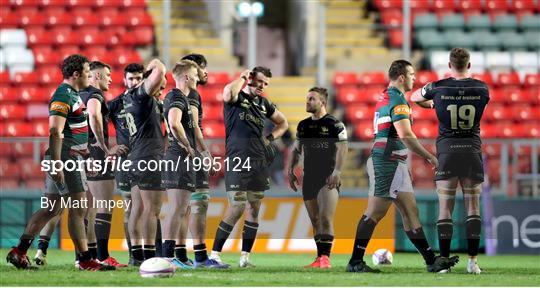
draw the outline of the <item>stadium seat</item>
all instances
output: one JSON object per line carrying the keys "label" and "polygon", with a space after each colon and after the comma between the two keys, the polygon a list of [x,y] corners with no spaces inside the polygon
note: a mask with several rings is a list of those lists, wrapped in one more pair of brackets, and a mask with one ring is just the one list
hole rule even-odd
{"label": "stadium seat", "polygon": [[389,44],[390,46],[395,48],[400,47],[402,47],[403,41],[403,32],[400,30],[393,29],[388,32],[389,40]]}
{"label": "stadium seat", "polygon": [[517,20],[515,15],[509,14],[503,14],[496,16],[494,22],[493,21],[493,26],[496,30],[503,31],[508,31],[506,30],[515,31],[517,28]]}
{"label": "stadium seat", "polygon": [[471,33],[467,33],[459,30],[448,30],[443,33],[443,34],[446,39],[451,39],[453,40],[448,42],[448,48],[450,49],[454,47],[462,47],[471,50],[473,50],[475,46],[476,42]]}
{"label": "stadium seat", "polygon": [[97,13],[97,18],[101,19],[101,25],[105,27],[110,26],[117,24],[121,24],[123,23],[117,21],[123,21],[121,20],[115,20],[118,18],[122,18],[124,22],[123,24],[126,24],[125,18],[123,17],[118,16],[118,10],[114,8],[105,8],[103,9],[99,9]]}
{"label": "stadium seat", "polygon": [[390,9],[388,10],[384,10],[380,11],[380,18],[383,24],[394,27],[399,27],[402,25],[403,19],[402,11],[399,9]]}
{"label": "stadium seat", "polygon": [[520,128],[521,126],[523,138],[524,137],[533,138],[538,139],[540,136],[540,129],[538,125],[538,121],[536,121],[532,123],[526,123],[522,125],[519,125]]}
{"label": "stadium seat", "polygon": [[199,88],[201,97],[203,102],[216,103],[222,102],[223,100],[222,93],[223,89],[221,88]]}
{"label": "stadium seat", "polygon": [[51,27],[67,26],[71,26],[73,23],[73,18],[66,10],[61,7],[52,7],[45,10],[44,11],[45,16],[47,25]]}
{"label": "stadium seat", "polygon": [[499,51],[502,45],[501,40],[498,36],[497,34],[486,31],[476,30],[472,33],[473,37],[476,41],[475,45],[478,50],[487,51]]}
{"label": "stadium seat", "polygon": [[498,11],[505,12],[510,10],[510,6],[508,3],[508,1],[494,0],[484,0],[484,9],[487,11]]}
{"label": "stadium seat", "polygon": [[445,50],[448,45],[447,39],[440,33],[435,30],[420,30],[415,33],[419,45],[425,49],[430,50]]}
{"label": "stadium seat", "polygon": [[446,11],[452,11],[456,9],[456,6],[454,1],[442,0],[432,0],[431,3],[431,9],[435,10],[435,11],[439,10]]}
{"label": "stadium seat", "polygon": [[478,15],[473,15],[469,17],[468,18],[465,26],[472,32],[481,30],[486,31],[488,31],[491,27],[491,21],[488,15],[486,14],[476,14]]}
{"label": "stadium seat", "polygon": [[337,72],[334,74],[333,83],[336,87],[338,85],[349,84],[357,84],[357,78],[355,73],[353,72]]}
{"label": "stadium seat", "polygon": [[[107,53],[107,49],[103,46],[89,46],[91,47],[87,47],[83,52],[83,54],[93,61],[97,60],[101,60],[103,56]],[[114,82],[117,79],[113,79]],[[114,70],[113,73],[115,73]],[[119,78],[120,79],[123,77]]]}
{"label": "stadium seat", "polygon": [[49,126],[48,121],[38,121],[32,123],[33,125],[33,132],[32,136],[41,137],[48,137],[49,135]]}
{"label": "stadium seat", "polygon": [[212,72],[208,73],[208,79],[207,84],[210,85],[224,85],[228,84],[230,80],[229,75],[227,72]]}
{"label": "stadium seat", "polygon": [[526,15],[521,18],[520,25],[519,25],[523,30],[528,31],[539,31],[540,29],[540,15],[538,14],[532,14],[530,15]]}
{"label": "stadium seat", "polygon": [[[432,4],[428,1],[422,0],[407,0],[409,3],[411,10],[415,11],[416,10],[423,11],[427,11],[433,8],[429,5]],[[400,7],[402,7],[401,5]]]}
{"label": "stadium seat", "polygon": [[20,101],[21,100],[18,94],[19,92],[18,88],[15,88],[7,86],[5,87],[0,87],[0,103],[7,104],[13,104]]}
{"label": "stadium seat", "polygon": [[24,86],[19,88],[19,96],[21,100],[21,101],[35,103],[48,103],[51,95],[48,94],[47,90],[40,88],[24,85]]}
{"label": "stadium seat", "polygon": [[471,76],[472,78],[483,81],[485,83],[489,86],[492,86],[494,83],[491,73],[487,72],[485,73],[473,73]]}
{"label": "stadium seat", "polygon": [[464,15],[460,14],[448,14],[443,16],[440,24],[441,28],[445,30],[450,29],[463,29],[465,25]]}
{"label": "stadium seat", "polygon": [[153,21],[150,15],[146,13],[142,14],[134,13],[127,15],[128,19],[128,25],[130,25],[134,27],[152,27],[153,25]]}
{"label": "stadium seat", "polygon": [[20,178],[22,173],[20,168],[18,165],[14,165],[15,163],[10,161],[6,159],[1,159],[0,157],[0,178],[5,178],[18,179]]}
{"label": "stadium seat", "polygon": [[497,127],[493,124],[482,124],[481,126],[481,130],[480,130],[482,139],[483,138],[495,138],[499,136],[498,133]]}
{"label": "stadium seat", "polygon": [[363,100],[360,96],[358,89],[354,87],[345,87],[337,89],[337,101],[338,101],[343,104],[354,103],[362,102]]}
{"label": "stadium seat", "polygon": [[27,32],[28,46],[30,47],[38,45],[49,47],[54,43],[54,37],[53,39],[52,34],[50,31],[46,31],[42,28],[40,27],[38,28],[30,27],[24,30]]}
{"label": "stadium seat", "polygon": [[204,128],[203,130],[205,137],[212,138],[224,138],[225,136],[225,128],[223,123],[221,122],[205,122],[204,124]]}
{"label": "stadium seat", "polygon": [[[33,158],[21,158],[16,160],[16,162],[21,171],[21,175],[20,175],[22,180],[25,181],[32,179],[45,179],[45,172],[41,171],[41,167],[40,162],[36,162]],[[43,181],[42,183],[42,187],[44,185]]]}
{"label": "stadium seat", "polygon": [[373,125],[373,121],[361,121],[355,125],[355,129],[354,133],[356,137],[362,140],[369,140],[373,139],[373,132],[374,134]]}
{"label": "stadium seat", "polygon": [[0,119],[6,120],[24,120],[27,116],[27,108],[25,105],[11,104],[2,104],[0,107]]}
{"label": "stadium seat", "polygon": [[419,30],[422,29],[429,29],[436,28],[438,25],[438,20],[436,15],[432,13],[427,13],[425,14],[419,14],[415,16],[414,21],[414,28]]}
{"label": "stadium seat", "polygon": [[524,83],[524,87],[537,87],[537,89],[539,89],[540,83],[540,73],[536,73],[538,74],[529,74],[525,75]]}
{"label": "stadium seat", "polygon": [[499,33],[498,32],[498,36],[501,41],[502,48],[503,48],[508,51],[525,51],[527,50],[529,45],[528,44],[527,40],[523,38],[523,34],[522,33],[512,32],[506,31],[505,33],[504,31]]}
{"label": "stadium seat", "polygon": [[131,35],[135,36],[136,35],[134,38],[133,44],[142,46],[145,45],[150,45],[153,43],[154,39],[154,34],[153,27],[147,26],[145,26],[141,27],[133,27],[134,33],[125,33],[124,36]]}
{"label": "stadium seat", "polygon": [[87,8],[80,8],[72,12],[74,14],[73,25],[76,27],[85,27],[92,26],[96,27],[100,25],[102,23],[101,22],[98,17],[95,17],[95,14],[91,9]]}
{"label": "stadium seat", "polygon": [[524,121],[535,120],[540,119],[540,107],[530,107],[532,106],[528,104],[524,104],[518,103],[514,105],[513,104],[511,115],[512,113],[513,119],[513,120],[522,123],[522,121]]}
{"label": "stadium seat", "polygon": [[43,68],[36,70],[36,72],[39,78],[39,83],[42,85],[52,85],[59,84],[63,79],[61,72],[57,69],[55,70],[51,70],[51,69],[47,67],[43,67]]}
{"label": "stadium seat", "polygon": [[348,120],[354,123],[364,120],[368,120],[373,119],[374,111],[374,107],[361,104],[358,104],[354,105],[348,105],[346,108],[346,116]]}
{"label": "stadium seat", "polygon": [[203,119],[210,121],[216,121],[223,122],[223,106],[221,105],[208,105],[204,107],[203,108]]}
{"label": "stadium seat", "polygon": [[508,87],[509,86],[513,86],[517,87],[521,86],[518,73],[516,72],[510,72],[508,73],[500,73],[498,76],[497,82],[497,86],[504,86]]}
{"label": "stadium seat", "polygon": [[36,66],[43,65],[58,65],[63,60],[58,56],[60,56],[57,51],[53,51],[50,47],[42,46],[37,46],[32,49],[34,56],[36,64]]}
{"label": "stadium seat", "polygon": [[539,70],[540,66],[539,58],[539,54],[534,52],[527,52],[517,51],[512,53],[512,66],[513,70],[518,72],[521,76],[525,77],[525,74],[535,73]]}
{"label": "stadium seat", "polygon": [[28,72],[26,73],[16,73],[13,78],[13,83],[18,84],[16,85],[36,84],[39,82],[39,79],[36,73],[32,72]]}
{"label": "stadium seat", "polygon": [[513,116],[509,110],[506,110],[504,105],[500,104],[493,103],[486,106],[484,113],[484,115],[485,119],[490,121],[507,120],[512,120]]}
{"label": "stadium seat", "polygon": [[359,83],[359,85],[384,85],[387,83],[386,74],[383,72],[363,72],[365,73],[360,73],[357,78],[357,83]]}
{"label": "stadium seat", "polygon": [[512,66],[512,61],[511,54],[508,52],[487,52],[486,54],[485,52],[486,64],[486,69],[494,73],[510,71]]}
{"label": "stadium seat", "polygon": [[437,125],[430,121],[415,121],[415,122],[412,126],[412,128],[416,135],[420,138],[436,138],[438,134],[438,130]]}
{"label": "stadium seat", "polygon": [[457,10],[461,12],[470,11],[480,11],[482,8],[482,0],[462,0],[458,1],[455,2],[457,2],[456,5]]}
{"label": "stadium seat", "polygon": [[535,5],[534,0],[512,0],[510,8],[515,12],[520,11],[525,11],[534,12],[535,9],[538,10],[538,5],[540,5],[540,4],[537,4],[535,8]]}
{"label": "stadium seat", "polygon": [[415,106],[412,110],[412,113],[413,121],[422,120],[436,121],[437,119],[435,111],[431,109],[427,109]]}
{"label": "stadium seat", "polygon": [[131,8],[135,7],[140,8],[146,8],[146,4],[145,0],[122,0],[121,3],[121,7],[126,8]]}
{"label": "stadium seat", "polygon": [[54,42],[57,46],[61,46],[64,47],[67,45],[79,45],[82,43],[82,39],[74,32],[69,28],[60,26],[60,27],[53,28],[52,33],[52,34],[54,38]]}
{"label": "stadium seat", "polygon": [[376,8],[380,10],[393,9],[391,8],[401,9],[403,4],[402,5],[402,0],[375,0],[373,1]]}
{"label": "stadium seat", "polygon": [[361,98],[363,103],[369,103],[373,104],[377,102],[381,98],[383,90],[378,88],[367,88],[359,91],[360,97]]}
{"label": "stadium seat", "polygon": [[[490,92],[490,103],[502,103],[510,102],[511,101],[507,101],[507,96],[505,95],[505,91],[502,90],[504,89],[491,89]],[[492,105],[490,104],[487,106]]]}
{"label": "stadium seat", "polygon": [[503,122],[499,122],[495,124],[495,126],[498,132],[498,137],[509,138],[514,138],[525,137],[525,133],[526,132],[521,129],[516,129],[515,125],[511,122],[509,121],[505,121]]}
{"label": "stadium seat", "polygon": [[30,123],[18,122],[2,122],[1,125],[2,125],[0,131],[0,136],[5,137],[28,137],[32,135],[32,124]]}
{"label": "stadium seat", "polygon": [[536,51],[540,50],[540,41],[537,40],[540,39],[540,31],[529,31],[524,33],[523,32],[523,36],[527,45],[530,50]]}

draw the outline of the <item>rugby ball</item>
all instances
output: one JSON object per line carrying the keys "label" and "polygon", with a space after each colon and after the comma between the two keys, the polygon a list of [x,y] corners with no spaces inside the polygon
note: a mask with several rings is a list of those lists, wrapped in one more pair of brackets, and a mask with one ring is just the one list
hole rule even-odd
{"label": "rugby ball", "polygon": [[142,278],[165,278],[172,277],[175,271],[175,267],[168,259],[158,257],[154,257],[146,260],[142,263],[139,269],[139,272]]}
{"label": "rugby ball", "polygon": [[393,256],[391,252],[387,249],[378,249],[373,253],[372,257],[372,261],[374,265],[388,265],[392,264],[393,258]]}

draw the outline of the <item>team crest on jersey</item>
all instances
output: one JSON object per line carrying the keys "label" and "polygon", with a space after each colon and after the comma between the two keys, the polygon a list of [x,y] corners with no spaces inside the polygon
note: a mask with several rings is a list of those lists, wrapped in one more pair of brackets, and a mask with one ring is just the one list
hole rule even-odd
{"label": "team crest on jersey", "polygon": [[323,135],[327,135],[329,134],[329,130],[328,127],[324,126],[321,126],[321,134]]}
{"label": "team crest on jersey", "polygon": [[406,104],[402,104],[394,107],[394,114],[399,115],[409,115],[411,113],[410,110],[409,106],[405,105]]}

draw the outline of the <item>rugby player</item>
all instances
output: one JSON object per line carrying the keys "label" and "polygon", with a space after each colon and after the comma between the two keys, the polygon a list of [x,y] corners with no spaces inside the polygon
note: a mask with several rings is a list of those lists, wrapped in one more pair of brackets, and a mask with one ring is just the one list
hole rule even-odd
{"label": "rugby player", "polygon": [[[80,92],[80,96],[87,108],[88,114],[88,120],[90,128],[88,137],[90,156],[94,161],[100,161],[100,167],[96,167],[98,171],[86,171],[89,191],[96,200],[112,200],[115,187],[114,172],[112,162],[105,162],[106,158],[118,154],[122,155],[127,153],[127,147],[123,145],[117,145],[112,148],[109,147],[108,127],[109,117],[109,109],[105,102],[104,92],[109,91],[109,85],[112,83],[110,66],[99,61],[92,61],[90,65],[91,77],[89,86]],[[97,260],[104,265],[119,267],[126,267],[127,265],[119,263],[115,258],[109,255],[108,244],[113,211],[107,207],[89,207],[88,211],[94,213],[94,226],[95,236],[97,243]],[[90,221],[88,225],[93,225]]]}
{"label": "rugby player", "polygon": [[[165,72],[166,68],[160,60],[154,59],[148,65],[142,81],[138,85],[127,92],[125,98],[124,107],[126,114],[126,121],[130,134],[130,151],[128,159],[132,161],[132,165],[129,169],[129,176],[131,183],[132,209],[129,220],[129,226],[132,248],[132,255],[134,259],[134,265],[140,265],[143,260],[155,257],[156,253],[155,241],[157,226],[157,219],[160,213],[162,192],[161,173],[159,169],[159,164],[163,157],[164,145],[161,127],[161,112],[158,106],[159,97],[166,84]],[[155,169],[149,169],[151,164]],[[144,237],[144,247],[142,244]]]}
{"label": "rugby player", "polygon": [[[108,106],[110,118],[116,131],[116,139],[117,145],[123,145],[129,148],[129,129],[126,120],[124,105],[126,95],[129,90],[135,87],[142,81],[144,70],[144,66],[138,63],[129,63],[124,69],[123,83],[126,89],[126,90],[112,100],[108,102]],[[115,177],[117,188],[122,196],[124,201],[131,201],[131,183],[129,179],[129,173],[121,169],[115,172]],[[130,265],[134,264],[131,250],[131,243],[129,234],[128,223],[131,210],[131,204],[124,213],[124,226],[125,238],[128,246],[129,260]],[[120,163],[120,167],[122,167],[122,163],[127,159],[128,153],[119,155],[117,159]]]}
{"label": "rugby player", "polygon": [[330,255],[334,234],[333,222],[338,199],[338,191],[340,184],[340,175],[348,152],[346,126],[327,112],[328,94],[327,89],[320,87],[312,87],[307,94],[306,111],[312,115],[301,121],[297,128],[297,138],[294,145],[292,156],[288,171],[290,187],[297,192],[298,181],[294,171],[303,152],[304,156],[303,169],[304,173],[302,191],[305,206],[311,221],[314,232],[314,238],[317,248],[317,257],[313,263],[304,267],[326,269],[331,268]]}
{"label": "rugby player", "polygon": [[[192,265],[196,268],[228,268],[229,265],[219,263],[213,259],[209,259],[205,242],[206,234],[206,218],[210,198],[209,175],[214,175],[217,171],[211,167],[204,167],[195,171],[196,175],[195,192],[191,194],[190,207],[187,211],[185,222],[181,224],[180,235],[180,240],[187,238],[187,227],[189,226],[193,240],[193,248],[195,256],[195,260]],[[188,99],[192,112],[194,125],[201,129],[195,131],[195,137],[197,149],[195,149],[196,156],[202,161],[205,159],[213,159],[204,141],[202,124],[203,110],[202,101],[200,96],[196,89],[190,89]],[[196,85],[205,85],[208,79],[207,68],[207,60],[203,55],[193,53],[182,57],[182,60],[190,60],[196,63],[199,67],[199,79]],[[175,256],[182,261],[188,261],[185,242],[179,241],[175,249]]]}
{"label": "rugby player", "polygon": [[293,172],[300,159],[300,155],[304,154],[304,176],[302,184],[302,193],[308,214],[312,224],[315,243],[317,247],[317,259],[305,268],[318,268],[327,269],[332,267],[330,263],[330,253],[334,239],[334,217],[338,200],[338,190],[341,183],[341,170],[347,156],[347,132],[345,125],[327,112],[326,107],[328,100],[328,91],[321,87],[312,87],[307,94],[306,111],[312,115],[298,123],[296,139],[293,150],[292,159],[289,166],[289,184],[293,190],[297,191],[298,180]]}
{"label": "rugby player", "polygon": [[411,100],[427,108],[434,107],[439,123],[439,133],[436,144],[439,165],[435,175],[436,184],[439,201],[439,214],[437,226],[441,256],[448,257],[450,253],[450,247],[453,231],[452,215],[457,187],[460,185],[464,196],[464,206],[467,214],[466,223],[466,230],[468,249],[468,257],[467,272],[473,274],[480,274],[481,270],[477,263],[482,221],[480,214],[480,200],[481,186],[484,178],[482,154],[481,149],[480,124],[484,109],[489,101],[489,91],[487,86],[484,82],[470,78],[470,54],[465,48],[455,48],[450,51],[449,67],[453,76],[448,78],[427,84],[412,95]]}
{"label": "rugby player", "polygon": [[420,222],[410,175],[407,166],[406,161],[409,150],[420,156],[436,168],[438,164],[437,159],[420,144],[411,128],[411,110],[404,94],[412,89],[415,78],[415,72],[412,64],[405,60],[396,60],[391,64],[388,75],[391,83],[378,100],[374,117],[374,139],[370,157],[367,163],[367,170],[370,182],[368,205],[366,210],[358,223],[352,256],[347,267],[347,272],[381,272],[377,269],[372,269],[363,260],[364,253],[376,225],[385,215],[393,202],[402,216],[404,229],[408,237],[423,257],[429,272],[440,272],[446,270],[455,265],[458,260],[457,256],[451,258],[436,256],[427,241]]}
{"label": "rugby player", "polygon": [[[243,268],[253,266],[249,260],[249,254],[254,244],[258,227],[258,217],[261,201],[264,196],[264,191],[269,189],[270,184],[269,173],[269,167],[276,153],[276,147],[272,142],[283,135],[288,128],[288,123],[284,115],[266,98],[262,95],[272,76],[270,69],[259,66],[251,70],[246,70],[241,73],[239,78],[226,85],[223,92],[225,125],[226,129],[226,161],[234,165],[225,165],[225,182],[228,199],[228,205],[226,213],[218,227],[210,258],[222,263],[220,253],[233,228],[244,212],[247,211],[242,236],[242,249],[239,266]],[[264,120],[269,118],[276,126],[270,134],[263,136]]]}
{"label": "rugby player", "polygon": [[199,129],[194,123],[191,109],[187,97],[191,89],[195,89],[198,81],[198,66],[195,62],[188,60],[181,60],[175,64],[172,71],[176,86],[166,96],[163,103],[164,113],[169,141],[169,146],[164,157],[166,161],[174,164],[164,170],[162,176],[163,185],[166,189],[169,204],[163,225],[163,256],[167,258],[173,258],[172,263],[183,269],[193,269],[193,264],[185,254],[183,259],[175,258],[175,251],[176,242],[185,242],[186,235],[180,235],[180,226],[184,221],[188,210],[191,193],[195,192],[195,170],[189,162],[195,157],[195,129]]}
{"label": "rugby player", "polygon": [[[87,146],[88,141],[87,112],[78,93],[89,85],[90,60],[81,55],[71,55],[64,59],[61,68],[64,80],[54,93],[49,103],[49,147],[45,154],[45,159],[65,162],[69,160],[75,162],[80,159],[79,156],[88,154]],[[60,197],[69,198],[73,201],[80,201],[86,198],[80,171],[75,170],[57,169],[61,171],[50,171],[46,177],[46,187],[45,196],[48,201],[56,201],[57,205],[37,210],[30,218],[21,237],[17,246],[12,248],[5,259],[19,269],[32,269],[31,263],[26,253],[33,241],[36,234],[54,217],[61,212]],[[80,261],[79,270],[102,270],[107,268],[91,258],[88,248],[84,224],[85,208],[69,207],[68,228]]]}

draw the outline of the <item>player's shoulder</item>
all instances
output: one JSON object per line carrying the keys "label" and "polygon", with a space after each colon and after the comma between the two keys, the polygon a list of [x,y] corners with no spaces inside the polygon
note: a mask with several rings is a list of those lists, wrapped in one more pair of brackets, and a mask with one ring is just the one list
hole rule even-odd
{"label": "player's shoulder", "polygon": [[387,90],[387,93],[389,97],[389,105],[392,107],[399,105],[409,105],[403,93],[399,90],[396,88],[392,87]]}
{"label": "player's shoulder", "polygon": [[324,121],[330,124],[337,124],[341,123],[341,121],[331,114],[326,114],[325,118],[324,116]]}
{"label": "player's shoulder", "polygon": [[70,85],[63,83],[55,90],[51,98],[51,102],[54,101],[60,101],[68,103],[72,102],[72,97],[76,96],[78,95],[77,91],[73,89]]}
{"label": "player's shoulder", "polygon": [[195,100],[200,101],[201,96],[200,95],[196,89],[190,89],[190,91],[188,95],[186,96],[190,99],[191,99]]}
{"label": "player's shoulder", "polygon": [[311,116],[308,117],[300,121],[297,126],[297,127],[301,128],[299,127],[304,127],[309,124],[312,120],[311,121]]}

